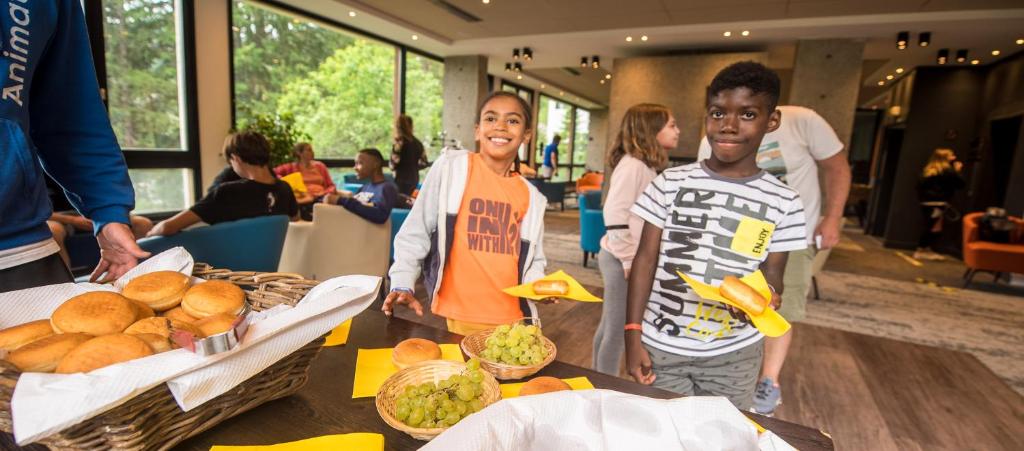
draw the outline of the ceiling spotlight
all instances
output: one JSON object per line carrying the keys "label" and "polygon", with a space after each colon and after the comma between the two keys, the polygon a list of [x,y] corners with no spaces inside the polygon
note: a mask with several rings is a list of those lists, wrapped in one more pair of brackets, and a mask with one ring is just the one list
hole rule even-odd
{"label": "ceiling spotlight", "polygon": [[512,56],[513,60],[518,60],[520,55],[520,52],[518,48],[514,48],[513,51]]}
{"label": "ceiling spotlight", "polygon": [[516,62],[513,66],[513,70],[518,73],[522,71],[522,67],[521,63]]}
{"label": "ceiling spotlight", "polygon": [[883,86],[885,85],[885,81],[884,80],[880,80],[878,83],[879,86]]}
{"label": "ceiling spotlight", "polygon": [[731,31],[725,31],[722,36],[729,37],[732,35]]}
{"label": "ceiling spotlight", "polygon": [[532,61],[533,55],[532,51],[529,47],[525,47],[523,50],[523,59],[526,61]]}
{"label": "ceiling spotlight", "polygon": [[589,65],[588,58],[584,56],[585,57],[581,57],[580,66],[582,68],[587,68]]}
{"label": "ceiling spotlight", "polygon": [[482,0],[482,3],[485,4],[489,4],[490,2],[490,0]]}
{"label": "ceiling spotlight", "polygon": [[562,96],[564,96],[564,91],[559,91],[559,95]]}
{"label": "ceiling spotlight", "polygon": [[967,60],[968,50],[966,49],[961,49],[956,52],[956,62],[961,63],[965,62]]}
{"label": "ceiling spotlight", "polygon": [[546,84],[543,84],[543,82],[540,86],[541,89],[545,89],[546,88]]}
{"label": "ceiling spotlight", "polygon": [[600,67],[600,63],[599,56],[595,55],[591,57],[591,67],[594,69],[599,69]]}
{"label": "ceiling spotlight", "polygon": [[940,49],[937,53],[937,63],[941,65],[942,65],[946,64],[949,56],[949,49]]}
{"label": "ceiling spotlight", "polygon": [[885,77],[886,80],[891,80],[895,77],[891,74],[890,74]]}
{"label": "ceiling spotlight", "polygon": [[745,37],[750,35],[750,31],[746,30],[743,30],[741,33],[741,35]]}
{"label": "ceiling spotlight", "polygon": [[413,40],[417,40],[419,39],[418,35],[415,35],[415,34],[411,36],[412,41]]}
{"label": "ceiling spotlight", "polygon": [[641,36],[641,41],[646,41],[644,42],[648,41],[648,36],[644,35]]}
{"label": "ceiling spotlight", "polygon": [[600,82],[600,84],[605,84],[606,80],[605,79],[601,79]]}
{"label": "ceiling spotlight", "polygon": [[512,69],[512,64],[510,63],[505,63],[505,69],[503,69],[507,72],[510,72]]}
{"label": "ceiling spotlight", "polygon": [[519,74],[516,76],[517,80],[522,80],[523,78],[524,77],[520,74]]}
{"label": "ceiling spotlight", "polygon": [[971,62],[972,65],[976,65],[980,64],[980,60],[976,59],[971,60]]}
{"label": "ceiling spotlight", "polygon": [[356,12],[354,11],[349,11],[348,13],[349,17],[354,17],[356,16]]}
{"label": "ceiling spotlight", "polygon": [[612,75],[610,74],[606,74],[605,77],[605,79],[609,79],[609,81],[612,77]]}
{"label": "ceiling spotlight", "polygon": [[1014,42],[1018,45],[1024,45],[1024,39],[1018,39]]}
{"label": "ceiling spotlight", "polygon": [[931,33],[929,32],[923,32],[919,34],[919,46],[922,47],[927,47],[930,43]]}
{"label": "ceiling spotlight", "polygon": [[901,67],[899,67],[895,69],[895,72],[898,74],[900,74],[904,72],[904,69]]}
{"label": "ceiling spotlight", "polygon": [[1001,50],[993,50],[991,53],[991,55],[995,56],[999,56],[1001,52],[999,51]]}
{"label": "ceiling spotlight", "polygon": [[909,40],[909,32],[904,31],[897,33],[897,48],[901,50],[905,49]]}
{"label": "ceiling spotlight", "polygon": [[632,36],[628,36],[625,38],[626,42],[631,42],[633,41],[633,37]]}

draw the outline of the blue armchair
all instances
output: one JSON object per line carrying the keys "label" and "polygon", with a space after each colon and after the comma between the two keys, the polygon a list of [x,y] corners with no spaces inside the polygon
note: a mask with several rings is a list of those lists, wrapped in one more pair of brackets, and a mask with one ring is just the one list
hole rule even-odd
{"label": "blue armchair", "polygon": [[191,254],[196,262],[208,263],[214,267],[239,271],[277,272],[289,221],[287,216],[279,215],[245,219],[208,226],[189,229],[170,236],[145,238],[138,241],[140,248],[155,254],[176,246],[182,246]]}
{"label": "blue armchair", "polygon": [[587,267],[588,259],[591,254],[595,256],[600,250],[600,242],[606,231],[602,211],[600,207],[601,204],[602,192],[598,190],[592,190],[579,195],[580,241],[581,248],[583,251],[583,266]]}
{"label": "blue armchair", "polygon": [[391,214],[391,261],[394,261],[394,239],[404,222],[411,209],[393,208]]}

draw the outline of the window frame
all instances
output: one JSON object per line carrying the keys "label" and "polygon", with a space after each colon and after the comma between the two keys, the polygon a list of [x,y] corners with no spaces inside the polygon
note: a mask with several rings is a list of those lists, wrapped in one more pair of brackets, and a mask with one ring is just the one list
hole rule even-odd
{"label": "window frame", "polygon": [[[568,164],[564,163],[560,160],[558,165],[560,169],[564,167],[569,168],[568,178],[568,182],[573,182],[574,171],[578,168],[582,168],[580,175],[586,173],[586,163],[576,164],[573,158],[577,150],[575,144],[578,110],[583,110],[592,114],[592,110],[585,108],[574,103],[562,100],[541,92],[538,98],[537,110],[538,120],[540,112],[541,104],[546,98],[569,106],[570,126],[563,137],[561,143],[568,143]],[[543,155],[543,146],[539,150]],[[586,149],[580,150],[585,153]],[[549,143],[542,143],[546,146]]]}

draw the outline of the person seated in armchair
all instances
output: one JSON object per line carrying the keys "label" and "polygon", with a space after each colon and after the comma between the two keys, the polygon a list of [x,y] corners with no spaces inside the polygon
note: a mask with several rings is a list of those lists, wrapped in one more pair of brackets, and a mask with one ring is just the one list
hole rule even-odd
{"label": "person seated in armchair", "polygon": [[383,171],[385,160],[380,151],[374,148],[361,149],[357,156],[355,166],[356,173],[359,179],[369,179],[370,183],[365,184],[355,193],[343,190],[325,195],[322,202],[333,205],[340,205],[355,214],[375,224],[384,224],[390,217],[391,212],[398,202],[398,190],[395,184],[385,179]]}
{"label": "person seated in armchair", "polygon": [[257,132],[246,131],[227,135],[224,146],[224,154],[234,171],[240,176],[241,180],[223,183],[189,209],[181,212],[153,227],[146,236],[163,236],[172,235],[196,223],[203,222],[213,225],[219,223],[255,217],[277,215],[287,215],[293,221],[298,220],[298,204],[288,184],[274,177],[268,166],[270,155],[270,146],[265,137]]}

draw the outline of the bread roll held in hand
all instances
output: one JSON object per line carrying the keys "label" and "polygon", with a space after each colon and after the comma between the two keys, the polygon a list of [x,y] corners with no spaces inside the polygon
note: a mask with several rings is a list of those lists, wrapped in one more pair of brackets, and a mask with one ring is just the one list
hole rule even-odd
{"label": "bread roll held in hand", "polygon": [[81,344],[93,338],[91,335],[79,333],[65,333],[52,335],[39,339],[19,348],[8,355],[7,360],[24,372],[53,372],[64,356]]}
{"label": "bread roll held in hand", "polygon": [[154,351],[146,341],[135,336],[126,334],[111,334],[90,339],[76,347],[64,356],[56,368],[56,373],[65,374],[84,372],[88,372],[114,364],[152,355]]}
{"label": "bread roll held in hand", "polygon": [[547,376],[541,376],[530,380],[521,386],[519,394],[521,396],[525,396],[572,389],[567,383],[560,379]]}
{"label": "bread roll held in hand", "polygon": [[173,271],[157,271],[139,276],[128,282],[122,291],[123,295],[128,298],[145,304],[154,310],[161,311],[168,310],[180,304],[183,297],[191,282],[190,278],[184,274]]}
{"label": "bread roll held in hand", "polygon": [[0,330],[0,350],[13,351],[38,339],[55,334],[49,320],[38,320]]}
{"label": "bread roll held in hand", "polygon": [[185,313],[196,318],[203,318],[220,313],[225,313],[237,315],[242,311],[245,301],[245,294],[243,290],[231,282],[220,280],[212,280],[192,286],[184,295],[181,305]]}
{"label": "bread roll held in hand", "polygon": [[754,289],[734,276],[726,276],[718,289],[721,295],[739,306],[745,311],[753,315],[759,315],[765,311],[770,303]]}
{"label": "bread roll held in hand", "polygon": [[104,291],[93,291],[73,297],[62,304],[54,311],[51,317],[51,324],[57,333],[84,333],[96,336],[119,333],[136,321],[139,313],[136,307],[126,298],[120,294]]}
{"label": "bread roll held in hand", "polygon": [[539,295],[554,296],[566,296],[569,292],[569,285],[566,281],[560,280],[539,280],[532,283],[533,292]]}
{"label": "bread roll held in hand", "polygon": [[402,369],[417,363],[424,361],[441,359],[442,354],[439,346],[434,342],[429,340],[417,338],[411,338],[401,342],[393,348],[392,361],[397,368]]}

